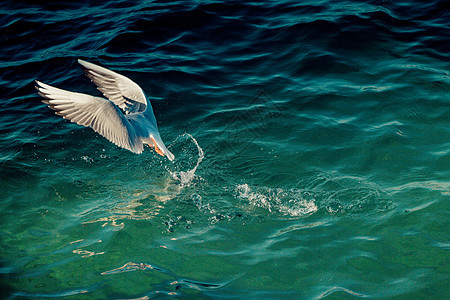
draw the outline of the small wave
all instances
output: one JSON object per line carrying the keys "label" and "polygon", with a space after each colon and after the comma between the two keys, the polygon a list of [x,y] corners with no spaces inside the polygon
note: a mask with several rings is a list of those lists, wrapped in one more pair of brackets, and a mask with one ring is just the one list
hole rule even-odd
{"label": "small wave", "polygon": [[139,270],[154,270],[158,271],[163,272],[163,270],[159,268],[146,263],[137,263],[129,262],[127,263],[121,267],[112,270],[106,271],[101,273],[101,275],[107,275],[125,272],[127,272]]}
{"label": "small wave", "polygon": [[91,251],[79,249],[77,249],[72,251],[74,254],[78,254],[81,255],[82,258],[85,258],[98,255],[102,255],[106,253],[104,252],[96,252],[98,253]]}
{"label": "small wave", "polygon": [[347,288],[334,286],[332,287],[327,287],[326,291],[317,297],[317,299],[327,298],[328,297],[335,293],[343,293],[356,297],[363,298],[367,298],[368,296],[364,294],[356,292]]}
{"label": "small wave", "polygon": [[317,211],[318,207],[315,203],[315,199],[314,195],[308,192],[297,189],[267,188],[269,187],[258,188],[254,191],[248,184],[239,184],[235,189],[238,198],[247,200],[252,206],[260,207],[265,209],[272,213],[276,213],[292,217],[300,217],[309,215]]}

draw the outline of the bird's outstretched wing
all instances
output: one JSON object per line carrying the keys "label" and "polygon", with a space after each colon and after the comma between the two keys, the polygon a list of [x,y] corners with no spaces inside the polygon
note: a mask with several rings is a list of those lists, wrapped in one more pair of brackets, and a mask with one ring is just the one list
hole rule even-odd
{"label": "bird's outstretched wing", "polygon": [[83,126],[91,127],[94,130],[118,146],[129,150],[135,153],[141,153],[143,150],[143,144],[141,139],[137,137],[134,129],[122,112],[118,108],[115,104],[108,100],[100,97],[96,97],[85,94],[72,92],[53,87],[36,80],[36,88],[41,96],[45,98],[44,102],[58,114],[64,118]]}
{"label": "bird's outstretched wing", "polygon": [[82,65],[87,76],[96,84],[98,88],[104,95],[106,97],[120,108],[127,114],[129,113],[144,112],[147,108],[148,103],[145,95],[142,89],[134,82],[130,79],[120,74],[100,66],[78,59],[78,63]]}

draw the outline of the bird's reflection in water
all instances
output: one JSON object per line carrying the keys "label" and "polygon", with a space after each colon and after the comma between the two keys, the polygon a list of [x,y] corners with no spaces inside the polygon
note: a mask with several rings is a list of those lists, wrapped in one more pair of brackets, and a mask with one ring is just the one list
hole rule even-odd
{"label": "bird's reflection in water", "polygon": [[[189,134],[185,133],[177,138],[174,143],[180,140],[181,137],[188,137],[196,147],[198,152],[198,156],[197,161],[193,168],[187,171],[177,170],[171,170],[167,167],[168,174],[159,181],[152,184],[152,187],[147,190],[140,190],[134,191],[131,195],[131,199],[118,203],[111,208],[107,210],[109,215],[101,217],[97,219],[84,222],[82,224],[87,224],[103,222],[102,226],[104,227],[109,225],[115,227],[116,231],[122,229],[125,225],[123,220],[148,220],[153,218],[160,213],[166,202],[175,198],[179,195],[184,188],[190,186],[196,176],[195,173],[204,156],[204,152],[195,139]],[[182,159],[181,154],[179,159]]]}

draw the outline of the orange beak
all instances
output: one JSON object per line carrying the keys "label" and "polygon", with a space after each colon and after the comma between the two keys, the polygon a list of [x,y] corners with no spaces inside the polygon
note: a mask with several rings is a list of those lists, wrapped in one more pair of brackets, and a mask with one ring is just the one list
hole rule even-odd
{"label": "orange beak", "polygon": [[162,156],[166,155],[158,148],[156,143],[154,139],[152,138],[154,145],[154,146],[156,153],[157,153]]}

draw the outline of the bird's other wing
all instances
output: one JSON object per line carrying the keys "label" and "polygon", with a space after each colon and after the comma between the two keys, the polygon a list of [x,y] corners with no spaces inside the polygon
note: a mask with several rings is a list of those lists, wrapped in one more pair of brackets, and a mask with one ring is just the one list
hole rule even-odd
{"label": "bird's other wing", "polygon": [[120,74],[100,66],[78,59],[78,63],[82,65],[87,76],[96,84],[98,88],[104,95],[106,97],[120,108],[127,114],[130,113],[142,112],[146,110],[148,105],[146,97],[142,89],[134,82],[130,79]]}
{"label": "bird's other wing", "polygon": [[114,103],[106,99],[85,94],[72,92],[53,87],[36,80],[36,88],[41,96],[45,98],[43,102],[56,111],[56,113],[64,118],[83,126],[91,127],[94,130],[118,146],[129,150],[135,153],[141,153],[143,150],[143,144],[141,139],[137,136],[133,127]]}

